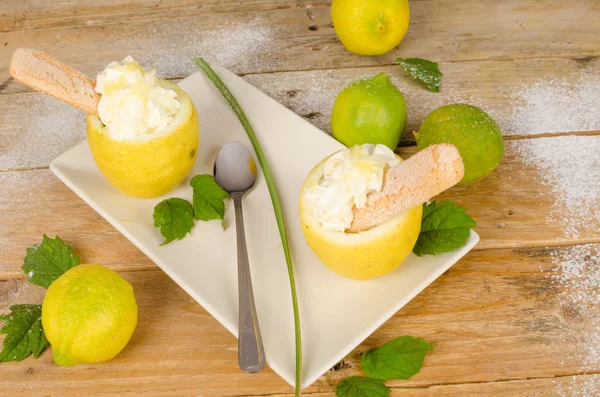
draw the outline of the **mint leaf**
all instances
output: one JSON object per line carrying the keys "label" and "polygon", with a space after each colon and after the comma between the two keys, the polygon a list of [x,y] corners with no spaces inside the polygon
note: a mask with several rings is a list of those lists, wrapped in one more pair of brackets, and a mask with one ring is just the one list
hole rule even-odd
{"label": "mint leaf", "polygon": [[194,215],[196,219],[206,221],[224,218],[225,205],[224,200],[229,197],[229,194],[219,185],[214,180],[213,176],[206,174],[201,174],[192,178],[190,184],[193,189],[193,201]]}
{"label": "mint leaf", "polygon": [[153,215],[155,227],[160,228],[160,233],[166,239],[161,245],[167,244],[176,239],[180,240],[191,231],[194,225],[193,208],[189,202],[183,199],[177,198],[170,198],[162,201],[155,206]]}
{"label": "mint leaf", "polygon": [[439,253],[448,252],[465,245],[470,234],[470,230],[477,225],[473,218],[466,214],[464,208],[457,206],[453,201],[447,201],[438,203],[434,200],[432,203],[423,203],[423,209],[421,231],[413,250],[416,255],[421,256],[425,254],[431,255],[435,255]]}
{"label": "mint leaf", "polygon": [[335,393],[337,397],[389,397],[389,390],[382,381],[359,376],[353,376],[344,379],[337,385]]}
{"label": "mint leaf", "polygon": [[419,58],[407,58],[405,59],[399,58],[395,61],[400,64],[405,73],[409,73],[414,78],[424,83],[431,92],[439,92],[440,88],[441,78],[443,75],[440,71],[437,63]]}
{"label": "mint leaf", "polygon": [[48,288],[52,282],[58,278],[64,273],[75,266],[79,265],[80,261],[79,256],[75,255],[72,248],[63,242],[58,236],[53,240],[44,234],[41,244],[26,249],[27,251],[22,269],[29,277],[29,283]]}
{"label": "mint leaf", "polygon": [[7,335],[3,342],[3,349],[0,353],[0,362],[21,361],[32,354],[37,358],[49,344],[42,328],[41,313],[42,305],[15,305],[10,307],[11,313],[7,315],[0,315],[0,321],[6,321],[0,332]]}
{"label": "mint leaf", "polygon": [[390,341],[378,348],[363,354],[361,361],[362,368],[366,375],[372,378],[381,380],[398,379],[408,379],[419,372],[425,356],[429,350],[433,350],[433,346],[421,338],[414,338],[410,336],[401,336]]}

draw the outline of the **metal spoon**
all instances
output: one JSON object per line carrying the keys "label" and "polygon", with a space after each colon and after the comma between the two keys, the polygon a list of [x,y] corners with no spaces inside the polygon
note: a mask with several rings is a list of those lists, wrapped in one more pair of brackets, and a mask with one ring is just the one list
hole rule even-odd
{"label": "metal spoon", "polygon": [[215,181],[220,185],[230,194],[234,202],[237,236],[238,275],[239,314],[238,362],[242,371],[250,373],[260,372],[265,367],[265,356],[256,312],[249,265],[243,220],[242,199],[245,194],[254,184],[256,180],[256,165],[251,154],[245,146],[238,142],[229,142],[223,146],[217,155],[214,167]]}

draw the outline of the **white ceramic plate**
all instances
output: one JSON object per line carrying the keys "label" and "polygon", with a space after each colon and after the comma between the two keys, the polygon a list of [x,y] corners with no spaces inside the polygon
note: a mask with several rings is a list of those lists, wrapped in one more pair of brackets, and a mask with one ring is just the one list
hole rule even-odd
{"label": "white ceramic plate", "polygon": [[[340,277],[323,266],[306,244],[300,226],[297,201],[302,183],[308,172],[322,159],[342,147],[337,141],[227,70],[216,66],[216,71],[238,100],[255,129],[273,173],[283,206],[297,278],[303,343],[304,372],[302,386],[307,387],[350,352],[395,313],[476,245],[480,237],[473,231],[466,246],[454,252],[436,256],[418,257],[412,254],[401,267],[389,275],[370,281],[354,281]],[[227,203],[226,222],[229,226],[224,231],[219,221],[197,222],[191,236],[161,247],[162,238],[153,225],[153,207],[163,199],[134,199],[121,194],[105,180],[95,165],[86,142],[82,142],[53,161],[49,168],[69,187],[141,250],[234,335],[238,333],[236,246],[232,203]],[[291,299],[285,260],[267,187],[260,175],[256,185],[244,200],[244,214],[249,255],[258,315],[269,366],[289,383],[294,385],[294,337]],[[181,81],[180,85],[191,97],[199,113],[200,125],[200,144],[197,161],[190,177],[200,173],[212,173],[213,162],[219,148],[228,141],[237,140],[252,148],[243,128],[220,94],[203,74],[198,72]],[[192,194],[188,179],[167,196],[191,199]]]}

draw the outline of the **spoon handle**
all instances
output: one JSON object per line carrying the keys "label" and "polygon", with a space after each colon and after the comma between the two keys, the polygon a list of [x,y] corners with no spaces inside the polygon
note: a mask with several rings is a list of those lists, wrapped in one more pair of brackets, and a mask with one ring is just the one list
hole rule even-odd
{"label": "spoon handle", "polygon": [[242,206],[242,196],[233,194],[232,197],[234,202],[236,223],[238,267],[239,318],[238,360],[240,368],[245,372],[250,373],[260,372],[265,367],[265,356],[256,311],[252,286],[248,257],[245,235]]}
{"label": "spoon handle", "polygon": [[100,95],[94,91],[94,81],[82,73],[57,60],[44,52],[29,48],[19,48],[12,54],[10,65],[11,76],[16,80],[30,87],[92,114],[98,115],[98,104]]}

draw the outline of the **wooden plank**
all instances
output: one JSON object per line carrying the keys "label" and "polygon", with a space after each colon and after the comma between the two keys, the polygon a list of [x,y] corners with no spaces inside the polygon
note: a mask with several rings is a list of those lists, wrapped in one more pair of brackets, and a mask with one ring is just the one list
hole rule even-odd
{"label": "wooden plank", "polygon": [[392,65],[397,57],[417,57],[449,62],[483,60],[503,60],[557,57],[594,57],[600,54],[597,44],[595,16],[600,9],[600,3],[581,0],[568,2],[553,0],[542,3],[534,0],[514,0],[499,2],[475,2],[471,0],[425,0],[411,3],[412,19],[410,30],[400,47],[383,56],[365,57],[350,53],[343,48],[331,26],[329,7],[313,7],[309,16],[305,8],[277,10],[255,13],[203,15],[133,22],[120,19],[111,24],[16,31],[0,33],[0,85],[8,79],[8,60],[13,51],[20,46],[36,47],[50,53],[66,63],[91,75],[97,73],[109,62],[131,54],[147,65],[158,68],[166,78],[183,77],[195,70],[189,59],[194,56],[203,56],[239,73],[247,73]]}
{"label": "wooden plank", "polygon": [[[406,334],[420,336],[437,346],[427,357],[420,373],[408,381],[390,381],[389,386],[410,393],[434,392],[448,390],[486,390],[461,383],[489,382],[570,375],[600,370],[600,362],[591,362],[586,354],[586,338],[593,333],[600,309],[593,305],[584,315],[562,301],[563,296],[552,276],[556,257],[565,254],[570,247],[552,249],[496,250],[472,252],[424,291],[348,356],[337,371],[331,370],[305,392],[331,392],[343,377],[362,374],[359,363],[360,354],[397,336]],[[82,389],[95,396],[125,396],[144,395],[161,396],[194,395],[201,391],[203,396],[225,396],[279,393],[290,393],[292,389],[270,370],[256,375],[241,374],[237,366],[236,340],[160,270],[121,273],[133,284],[139,306],[139,325],[132,341],[120,356],[106,364],[60,368],[52,363],[51,353],[45,352],[39,360],[29,359],[20,363],[1,364],[0,390],[7,395],[33,396],[43,395],[79,396]],[[24,285],[24,280],[9,280],[0,291],[0,311],[17,302],[40,303],[43,293],[42,289]],[[491,390],[512,390],[500,385]],[[454,388],[444,389],[446,384],[458,384]],[[600,245],[592,248],[597,254]]]}
{"label": "wooden plank", "polygon": [[63,185],[48,169],[40,170],[0,173],[0,212],[10,227],[2,228],[0,235],[0,279],[25,276],[20,270],[27,248],[40,243],[43,233],[52,237],[58,235],[74,247],[79,255],[83,257],[87,263],[95,263],[110,264],[112,268],[119,270],[136,268],[142,270],[154,267],[144,255],[86,204]]}
{"label": "wooden plank", "polygon": [[87,0],[60,2],[49,0],[24,1],[18,0],[5,0],[0,15],[0,32],[6,31],[40,29],[70,26],[84,26],[114,23],[118,21],[141,21],[176,18],[184,16],[195,16],[211,14],[257,12],[284,9],[307,8],[329,5],[329,1],[321,2],[298,0],[253,0],[240,2],[236,0],[208,0],[204,1],[190,0],[154,0],[150,1],[130,0],[121,0],[106,2]]}
{"label": "wooden plank", "polygon": [[[507,248],[530,246],[563,245],[584,242],[600,241],[599,209],[593,205],[597,197],[594,185],[584,186],[587,180],[597,180],[597,173],[591,165],[588,173],[573,173],[571,185],[564,185],[564,181],[552,181],[552,172],[561,172],[555,165],[544,163],[553,159],[555,152],[548,152],[547,158],[531,157],[530,152],[539,154],[539,144],[561,147],[579,147],[585,150],[569,150],[560,155],[564,169],[576,169],[585,155],[587,163],[594,162],[600,163],[600,136],[569,136],[506,141],[505,157],[497,170],[481,181],[468,186],[457,186],[442,194],[439,200],[452,200],[463,206],[478,223],[476,230],[482,238],[476,249]],[[49,235],[58,234],[76,247],[88,262],[98,261],[121,269],[146,268],[148,263],[140,252],[46,169],[38,170],[0,172],[0,218],[13,227],[0,229],[0,279],[18,277],[25,248],[38,242],[44,232]],[[580,193],[581,206],[565,205],[565,198],[573,197],[571,192],[563,190],[575,188],[589,189]],[[414,146],[401,149],[400,154],[406,158],[415,152]]]}
{"label": "wooden plank", "polygon": [[[444,385],[421,388],[391,388],[390,397],[520,397],[582,397],[595,396],[600,388],[600,375],[595,374],[587,375],[565,376],[554,378],[530,379],[524,380],[491,382],[481,383],[473,383],[457,385]],[[323,393],[318,392],[307,394],[312,397],[323,397],[333,395],[327,392]],[[291,397],[291,394],[271,394],[266,397]],[[255,394],[247,397],[265,397],[264,394]]]}
{"label": "wooden plank", "polygon": [[[600,77],[595,71],[600,65],[598,60],[584,62],[564,59],[547,59],[506,62],[483,61],[477,62],[446,63],[442,65],[444,76],[442,92],[432,94],[410,78],[403,77],[399,66],[274,73],[243,76],[244,79],[326,132],[330,133],[330,113],[337,93],[346,85],[355,79],[373,76],[380,72],[386,72],[404,93],[408,109],[408,122],[404,137],[412,139],[412,131],[417,130],[428,113],[442,105],[459,102],[474,104],[489,112],[498,122],[505,136],[523,136],[531,134],[577,131],[600,131],[600,118],[595,110],[600,106],[600,96],[589,96],[591,86],[600,88]],[[0,170],[47,166],[51,160],[83,139],[85,126],[83,113],[42,94],[34,93],[0,94]],[[561,95],[544,96],[548,92],[565,92]],[[539,97],[544,97],[544,103],[539,103]],[[576,109],[576,117],[570,109]]]}
{"label": "wooden plank", "polygon": [[[441,63],[440,68],[443,74],[441,93],[431,93],[415,80],[405,76],[399,66],[370,67],[247,75],[244,79],[326,132],[331,134],[330,115],[335,98],[344,87],[354,80],[373,76],[382,72],[387,73],[393,82],[404,94],[407,106],[408,122],[405,132],[405,139],[413,140],[412,132],[418,130],[425,117],[436,108],[452,103],[468,103],[482,108],[496,120],[505,136],[526,136],[545,133],[600,130],[600,119],[592,109],[600,107],[600,99],[585,93],[586,85],[600,88],[600,77],[597,72],[600,60],[545,59],[541,60],[517,60],[510,62],[480,61],[474,62]],[[575,108],[581,115],[577,117],[569,112]],[[582,106],[583,101],[589,108]]]}

